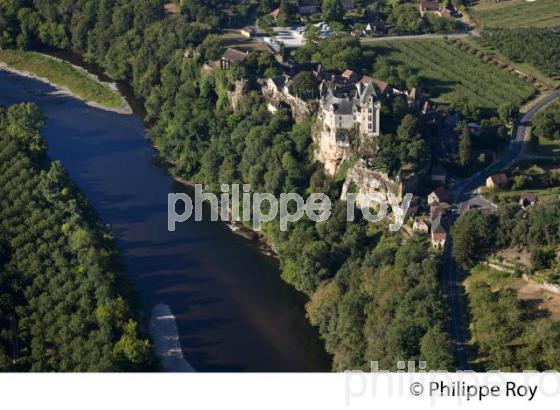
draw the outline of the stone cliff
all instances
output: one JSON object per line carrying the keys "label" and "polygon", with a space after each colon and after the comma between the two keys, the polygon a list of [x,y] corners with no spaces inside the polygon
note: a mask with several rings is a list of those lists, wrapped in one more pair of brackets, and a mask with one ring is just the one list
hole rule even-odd
{"label": "stone cliff", "polygon": [[229,102],[231,107],[233,111],[237,113],[239,109],[239,105],[242,100],[243,96],[247,93],[248,89],[248,84],[246,80],[236,80],[230,87],[227,92]]}
{"label": "stone cliff", "polygon": [[268,83],[264,83],[262,86],[262,94],[268,102],[269,110],[274,111],[278,109],[282,104],[286,104],[290,109],[293,117],[296,123],[301,123],[311,118],[318,108],[318,103],[316,100],[306,101],[300,98],[294,96],[286,92],[277,89]]}
{"label": "stone cliff", "polygon": [[335,174],[342,161],[348,159],[351,153],[351,149],[347,137],[333,138],[331,134],[324,127],[319,121],[313,128],[312,133],[312,137],[315,144],[315,159],[324,164],[324,171],[331,176]]}
{"label": "stone cliff", "polygon": [[357,194],[356,204],[360,207],[369,205],[366,199],[368,195],[376,193],[382,195],[386,201],[388,193],[392,193],[397,199],[402,200],[403,196],[403,192],[405,184],[397,177],[393,180],[385,173],[378,170],[374,170],[367,166],[366,161],[360,160],[349,170],[342,188],[341,196],[341,200],[346,200],[351,186],[356,188],[352,190]]}

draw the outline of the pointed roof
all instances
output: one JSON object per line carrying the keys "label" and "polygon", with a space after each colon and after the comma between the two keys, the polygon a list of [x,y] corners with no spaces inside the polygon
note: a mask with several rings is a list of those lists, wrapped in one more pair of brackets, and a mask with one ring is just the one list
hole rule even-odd
{"label": "pointed roof", "polygon": [[280,15],[282,11],[280,8],[278,8],[274,10],[269,14],[275,19],[279,19],[278,18]]}
{"label": "pointed roof", "polygon": [[449,196],[447,190],[442,186],[440,186],[431,193],[430,195],[434,194],[438,199],[439,202],[446,202]]}
{"label": "pointed roof", "polygon": [[432,222],[432,233],[436,234],[439,233],[446,233],[446,231],[442,224],[441,217],[442,216],[437,216]]}

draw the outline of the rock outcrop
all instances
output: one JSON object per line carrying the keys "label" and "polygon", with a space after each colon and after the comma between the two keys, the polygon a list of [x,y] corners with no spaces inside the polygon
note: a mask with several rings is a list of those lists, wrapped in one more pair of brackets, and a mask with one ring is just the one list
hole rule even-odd
{"label": "rock outcrop", "polygon": [[327,174],[334,175],[343,161],[350,157],[351,150],[349,140],[349,136],[340,134],[337,138],[333,138],[331,133],[323,128],[325,127],[320,122],[315,125],[313,129],[312,136],[315,143],[315,159],[324,164],[324,169]]}
{"label": "rock outcrop", "polygon": [[268,106],[270,111],[274,112],[284,104],[288,106],[296,123],[300,123],[306,121],[311,118],[313,114],[317,111],[318,106],[318,102],[315,100],[306,101],[290,94],[288,89],[281,81],[281,76],[274,79],[269,79],[262,84],[262,94],[268,102]]}
{"label": "rock outcrop", "polygon": [[351,186],[356,187],[352,191],[357,194],[356,203],[358,207],[369,206],[367,199],[367,195],[374,194],[381,194],[386,201],[390,192],[399,200],[402,200],[405,192],[413,191],[414,177],[410,177],[403,181],[397,176],[395,179],[391,179],[386,173],[368,167],[365,160],[360,160],[349,170],[342,188],[341,196],[341,200],[346,200]]}
{"label": "rock outcrop", "polygon": [[232,109],[236,114],[239,109],[240,103],[242,100],[243,96],[247,93],[248,89],[248,84],[246,80],[236,80],[231,87],[227,92],[229,102]]}

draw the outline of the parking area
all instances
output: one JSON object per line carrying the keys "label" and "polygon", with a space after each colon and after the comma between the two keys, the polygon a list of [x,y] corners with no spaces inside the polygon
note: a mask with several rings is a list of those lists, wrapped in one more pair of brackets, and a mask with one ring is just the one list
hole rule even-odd
{"label": "parking area", "polygon": [[274,40],[278,41],[283,43],[286,48],[294,48],[301,47],[305,42],[303,35],[298,32],[295,28],[287,27],[274,27],[275,36],[274,34]]}

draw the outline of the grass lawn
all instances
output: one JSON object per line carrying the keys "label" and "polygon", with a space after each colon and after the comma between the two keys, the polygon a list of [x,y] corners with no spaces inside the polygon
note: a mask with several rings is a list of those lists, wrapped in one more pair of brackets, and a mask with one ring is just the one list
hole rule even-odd
{"label": "grass lawn", "polygon": [[86,101],[96,103],[109,108],[121,108],[123,105],[122,98],[106,84],[102,84],[94,79],[85,72],[74,67],[70,64],[36,52],[9,50],[0,50],[0,61],[12,68],[30,73],[47,80],[51,83],[67,89],[76,96]]}
{"label": "grass lawn", "polygon": [[555,188],[539,189],[523,189],[517,190],[505,191],[491,192],[490,196],[494,194],[497,195],[500,201],[510,202],[515,200],[525,193],[529,193],[533,194],[537,197],[540,202],[545,203],[551,203],[556,201],[560,194],[560,187],[553,187]]}
{"label": "grass lawn", "polygon": [[[488,198],[492,199],[493,202],[517,202],[520,196],[525,193],[531,193],[535,195],[540,203],[548,203],[557,202],[560,192],[560,186],[548,185],[548,187],[538,181],[542,178],[550,177],[560,172],[560,166],[552,160],[526,160],[518,165],[508,173],[513,185],[509,189],[499,190],[493,190],[486,187],[481,187],[481,192]],[[527,179],[523,187],[516,188],[515,183],[515,177],[523,176]]]}
{"label": "grass lawn", "polygon": [[[493,290],[502,289],[512,284],[519,279],[517,276],[511,273],[500,271],[480,263],[471,269],[468,278],[464,281],[467,288],[472,284],[476,282],[486,282]],[[500,265],[498,261],[493,261],[496,265]]]}
{"label": "grass lawn", "polygon": [[242,35],[237,31],[231,30],[223,33],[218,36],[224,48],[225,47],[230,47],[242,49],[248,51],[268,51],[268,48],[261,42],[257,41],[253,38],[248,38]]}
{"label": "grass lawn", "polygon": [[556,140],[539,137],[539,144],[537,149],[531,151],[531,153],[542,155],[560,155],[560,140]]}
{"label": "grass lawn", "polygon": [[487,28],[547,27],[560,26],[560,0],[537,0],[530,2],[523,0],[515,0],[505,1],[497,3],[493,0],[482,0],[475,6],[472,14],[474,18]]}
{"label": "grass lawn", "polygon": [[516,105],[520,105],[534,94],[535,88],[523,80],[493,65],[484,63],[477,57],[441,40],[400,40],[402,41],[380,42],[371,46],[378,55],[385,55],[398,62],[408,66],[425,80],[424,89],[434,101],[441,103],[449,103],[460,97],[466,97],[480,107],[486,110],[495,110],[501,103],[510,102]]}

